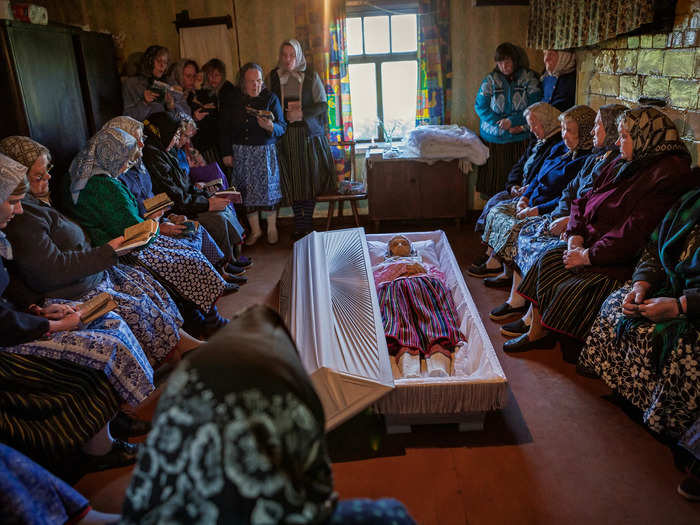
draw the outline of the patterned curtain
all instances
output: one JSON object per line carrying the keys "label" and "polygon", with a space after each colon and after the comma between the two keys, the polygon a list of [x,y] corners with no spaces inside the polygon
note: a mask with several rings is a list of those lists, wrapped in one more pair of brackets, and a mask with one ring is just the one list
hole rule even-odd
{"label": "patterned curtain", "polygon": [[349,149],[332,146],[335,142],[353,140],[346,34],[345,35],[345,2],[341,0],[296,0],[295,9],[295,17],[296,37],[301,43],[306,55],[307,61],[319,75],[325,86],[328,101],[329,135],[339,180],[350,177],[350,166]]}
{"label": "patterned curtain", "polygon": [[632,31],[644,24],[652,22],[654,17],[654,0],[530,0],[527,47],[542,49],[562,49],[592,45]]}
{"label": "patterned curtain", "polygon": [[418,84],[416,118],[416,125],[429,124],[450,124],[450,113],[452,68],[451,62],[449,16],[449,0],[419,0],[418,33]]}

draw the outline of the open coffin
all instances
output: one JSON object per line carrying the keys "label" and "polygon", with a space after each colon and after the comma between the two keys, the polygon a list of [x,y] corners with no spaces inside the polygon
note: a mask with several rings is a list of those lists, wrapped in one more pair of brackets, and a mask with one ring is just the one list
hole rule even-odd
{"label": "open coffin", "polygon": [[461,330],[466,340],[455,352],[452,376],[443,378],[394,379],[383,330],[372,270],[381,255],[384,245],[394,234],[366,235],[361,228],[323,232],[315,232],[295,243],[293,254],[282,276],[280,291],[280,310],[297,344],[304,364],[324,405],[328,430],[333,428],[373,403],[392,425],[437,422],[468,422],[488,411],[504,407],[507,399],[507,381],[463,278],[444,231],[401,234],[425,248],[418,248],[427,261],[436,264],[445,275],[456,306]]}

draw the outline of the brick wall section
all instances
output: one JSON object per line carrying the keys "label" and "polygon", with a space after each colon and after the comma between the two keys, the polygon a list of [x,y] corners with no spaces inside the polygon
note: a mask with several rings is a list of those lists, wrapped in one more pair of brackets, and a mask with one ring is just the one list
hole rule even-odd
{"label": "brick wall section", "polygon": [[578,66],[578,102],[588,104],[595,109],[604,104],[615,102],[620,102],[630,106],[636,104],[640,96],[665,98],[670,106],[665,110],[676,124],[692,154],[696,165],[700,156],[700,0],[678,0],[673,31],[667,34],[649,34],[617,38],[577,52]]}

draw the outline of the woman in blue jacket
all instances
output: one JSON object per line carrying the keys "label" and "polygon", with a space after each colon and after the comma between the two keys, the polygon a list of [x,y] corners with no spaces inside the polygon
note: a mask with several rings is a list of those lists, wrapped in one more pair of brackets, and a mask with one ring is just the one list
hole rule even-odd
{"label": "woman in blue jacket", "polygon": [[576,81],[576,59],[574,53],[568,51],[546,50],[544,54],[545,71],[541,78],[544,101],[554,106],[561,111],[565,111],[575,105]]}
{"label": "woman in blue jacket", "polygon": [[525,119],[523,113],[528,106],[542,99],[542,92],[536,74],[531,70],[521,66],[517,48],[509,43],[502,43],[496,49],[495,56],[496,68],[483,80],[475,101],[475,110],[480,119],[480,136],[491,152],[487,164],[480,169],[477,181],[477,190],[490,196],[502,190],[505,185],[507,175],[509,171],[526,149],[528,136]]}

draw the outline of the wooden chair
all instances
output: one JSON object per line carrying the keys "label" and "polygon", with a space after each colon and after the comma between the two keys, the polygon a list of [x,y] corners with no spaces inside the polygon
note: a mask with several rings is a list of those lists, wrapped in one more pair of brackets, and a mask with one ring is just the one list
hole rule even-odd
{"label": "wooden chair", "polygon": [[[360,227],[357,201],[367,198],[367,192],[352,194],[342,194],[336,191],[317,196],[316,202],[328,202],[328,213],[327,217],[326,230],[330,229],[335,209],[336,202],[338,205],[338,215],[341,219],[344,215],[344,205],[345,201],[349,201],[351,205],[353,215],[356,227]],[[350,147],[350,157],[351,165],[350,180],[355,182],[355,147],[356,143],[353,139],[352,141],[338,141],[335,145],[339,147]]]}

